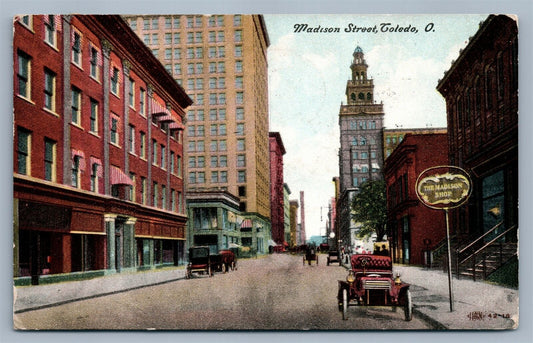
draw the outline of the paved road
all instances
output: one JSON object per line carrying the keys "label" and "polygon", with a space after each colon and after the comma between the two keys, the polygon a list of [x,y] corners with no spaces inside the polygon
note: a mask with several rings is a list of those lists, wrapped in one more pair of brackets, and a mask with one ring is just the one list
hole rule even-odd
{"label": "paved road", "polygon": [[346,270],[338,265],[326,267],[326,255],[320,255],[318,265],[303,265],[301,256],[273,254],[263,258],[238,261],[238,270],[223,274],[217,274],[212,278],[201,276],[188,280],[182,280],[120,293],[17,314],[14,325],[20,328],[54,330],[85,329],[142,330],[148,329],[165,330],[251,330],[255,329],[272,330],[278,329],[289,330],[336,330],[431,329],[426,323],[415,317],[411,322],[404,322],[402,309],[395,312],[390,308],[349,308],[349,320],[343,321],[336,302],[337,280],[346,278]]}

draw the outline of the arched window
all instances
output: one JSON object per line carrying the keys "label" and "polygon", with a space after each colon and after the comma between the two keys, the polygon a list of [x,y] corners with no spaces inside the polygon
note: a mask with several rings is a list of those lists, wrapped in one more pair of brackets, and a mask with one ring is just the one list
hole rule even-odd
{"label": "arched window", "polygon": [[368,93],[367,94],[367,100],[370,101],[372,100],[372,96],[370,92]]}
{"label": "arched window", "polygon": [[352,146],[357,146],[357,139],[354,137],[353,136],[351,143]]}
{"label": "arched window", "polygon": [[492,67],[490,66],[486,68],[485,73],[485,104],[487,109],[493,108],[492,107],[492,96],[493,78],[493,74]]}
{"label": "arched window", "polygon": [[365,80],[365,76],[364,72],[361,72],[361,79],[364,80]]}
{"label": "arched window", "polygon": [[364,93],[359,93],[358,96],[359,100],[364,100],[365,98],[365,97]]}
{"label": "arched window", "polygon": [[359,80],[359,72],[356,72],[356,80]]}
{"label": "arched window", "polygon": [[361,137],[360,141],[360,145],[366,145],[366,138],[365,137]]}
{"label": "arched window", "polygon": [[356,96],[355,93],[351,93],[351,99],[355,101],[356,100]]}

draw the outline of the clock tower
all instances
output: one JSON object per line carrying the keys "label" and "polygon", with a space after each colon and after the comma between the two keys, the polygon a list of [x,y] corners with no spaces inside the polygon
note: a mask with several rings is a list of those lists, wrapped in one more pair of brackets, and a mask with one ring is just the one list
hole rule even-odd
{"label": "clock tower", "polygon": [[358,191],[359,187],[363,182],[375,180],[382,180],[383,156],[383,121],[384,117],[383,104],[374,102],[374,87],[373,80],[368,77],[368,68],[362,47],[357,46],[352,54],[353,58],[351,65],[351,79],[346,82],[346,104],[341,103],[339,114],[340,138],[339,164],[340,188],[340,197],[338,205],[339,225],[342,239],[347,245],[351,244],[353,233],[357,230],[350,217],[350,208],[351,200]]}

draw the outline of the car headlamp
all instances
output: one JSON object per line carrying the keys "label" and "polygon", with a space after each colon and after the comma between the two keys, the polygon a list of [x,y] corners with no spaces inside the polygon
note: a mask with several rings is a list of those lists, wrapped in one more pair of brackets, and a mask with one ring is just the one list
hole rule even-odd
{"label": "car headlamp", "polygon": [[350,271],[347,277],[346,276],[346,280],[348,283],[352,283],[355,282],[355,276],[353,271],[351,269]]}

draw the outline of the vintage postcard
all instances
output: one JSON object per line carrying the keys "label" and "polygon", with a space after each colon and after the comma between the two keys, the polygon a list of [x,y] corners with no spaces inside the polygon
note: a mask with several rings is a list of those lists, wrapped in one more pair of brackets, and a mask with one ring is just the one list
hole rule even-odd
{"label": "vintage postcard", "polygon": [[21,14],[13,17],[13,328],[18,331],[45,330],[206,330],[251,331],[514,330],[519,327],[518,184],[518,16],[502,14],[361,15],[233,14]]}

